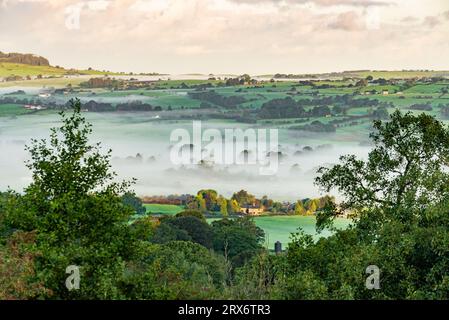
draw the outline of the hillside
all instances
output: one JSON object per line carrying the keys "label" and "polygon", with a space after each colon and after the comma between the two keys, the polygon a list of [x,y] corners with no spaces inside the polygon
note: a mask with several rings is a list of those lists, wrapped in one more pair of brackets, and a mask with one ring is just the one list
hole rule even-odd
{"label": "hillside", "polygon": [[41,75],[48,75],[59,76],[65,74],[67,70],[50,66],[43,66],[22,64],[18,63],[0,62],[0,77],[18,76],[22,77],[31,76],[31,77]]}
{"label": "hillside", "polygon": [[116,75],[120,74],[106,71],[101,71],[90,69],[88,70],[68,69],[58,66],[51,66],[48,59],[44,58],[44,57],[32,54],[10,53],[4,53],[0,51],[0,80],[11,82],[35,79],[37,78],[60,77],[68,75]]}
{"label": "hillside", "polygon": [[371,76],[375,79],[383,78],[388,80],[391,79],[408,79],[412,78],[435,77],[449,77],[449,71],[418,70],[399,70],[395,71],[379,70],[356,70],[352,71],[334,72],[329,73],[313,74],[285,74],[263,75],[259,77],[272,77],[276,79],[333,79],[356,78],[364,79],[369,76]]}
{"label": "hillside", "polygon": [[32,54],[10,53],[4,53],[0,51],[0,62],[4,62],[15,63],[24,64],[34,66],[50,66],[48,59],[44,58],[44,57]]}
{"label": "hillside", "polygon": [[0,63],[0,80],[7,81],[8,83],[17,82],[23,82],[23,84],[34,81],[29,79],[34,79],[42,77],[44,78],[53,77],[61,77],[71,75],[118,75],[119,73],[110,72],[106,71],[90,70],[66,69],[61,67],[45,66],[40,66],[23,64],[15,63]]}

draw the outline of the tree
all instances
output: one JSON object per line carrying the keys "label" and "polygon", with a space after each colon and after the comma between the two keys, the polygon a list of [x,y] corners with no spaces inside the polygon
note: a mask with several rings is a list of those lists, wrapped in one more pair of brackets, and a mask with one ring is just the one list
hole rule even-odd
{"label": "tree", "polygon": [[268,209],[271,208],[274,202],[272,199],[267,199],[269,198],[265,195],[264,195],[261,200],[261,205]]}
{"label": "tree", "polygon": [[196,199],[197,200],[198,208],[201,212],[206,212],[207,210],[207,205],[205,200],[202,195],[203,194],[199,194]]}
{"label": "tree", "polygon": [[251,79],[251,76],[247,74],[244,74],[239,77],[245,82],[243,83],[249,83]]}
{"label": "tree", "polygon": [[277,289],[277,296],[274,296],[278,299],[287,300],[319,300],[328,299],[327,292],[327,288],[325,283],[311,271],[308,270],[304,271],[299,271],[295,276],[289,277],[287,281],[278,282],[277,286],[282,288],[281,290]]}
{"label": "tree", "polygon": [[311,199],[305,202],[304,208],[306,209],[306,214],[308,215],[312,215],[316,212],[319,207],[317,202],[319,201],[316,199]]}
{"label": "tree", "polygon": [[215,251],[222,254],[229,259],[234,267],[238,267],[243,265],[247,261],[262,249],[261,245],[264,239],[264,234],[263,230],[256,226],[252,219],[246,217],[235,219],[224,219],[212,222],[213,238],[213,247]]}
{"label": "tree", "polygon": [[146,213],[146,209],[143,205],[142,200],[135,195],[135,194],[128,192],[122,196],[122,200],[125,205],[130,207],[134,210],[135,214],[140,214],[138,215],[144,214]]}
{"label": "tree", "polygon": [[358,87],[364,87],[368,85],[368,80],[366,79],[362,79],[358,81],[355,86]]}
{"label": "tree", "polygon": [[306,213],[306,208],[305,210],[304,205],[301,200],[298,200],[295,205],[295,215],[305,215]]}
{"label": "tree", "polygon": [[192,210],[199,211],[202,213],[206,213],[207,211],[207,205],[202,193],[198,193],[197,196],[193,197],[193,199],[189,200],[187,204],[187,208]]}
{"label": "tree", "polygon": [[[173,241],[191,241],[192,239],[188,232],[170,223],[161,223],[155,230],[153,234],[151,235],[150,240],[152,243],[159,244],[164,244]],[[171,218],[166,218],[169,219]]]}
{"label": "tree", "polygon": [[[300,233],[294,235],[287,254],[285,272],[279,278],[277,289],[280,298],[305,298],[309,296],[336,299],[447,299],[449,290],[447,272],[449,265],[449,219],[447,213],[449,207],[447,162],[447,154],[449,142],[449,130],[444,124],[425,114],[416,116],[394,112],[389,122],[374,121],[375,132],[370,135],[375,145],[365,161],[351,156],[341,157],[341,163],[330,168],[320,168],[321,175],[315,181],[326,190],[336,188],[344,198],[340,209],[331,201],[327,202],[326,208],[318,213],[318,222],[322,226],[343,209],[351,210],[353,223],[348,229],[336,231],[336,235],[314,242],[311,236]],[[377,265],[381,271],[381,290],[365,290],[365,270],[368,265]],[[316,290],[310,291],[307,282],[311,282]]]}
{"label": "tree", "polygon": [[212,248],[212,230],[210,225],[204,219],[200,219],[194,216],[184,215],[186,216],[172,217],[167,217],[161,220],[161,224],[155,231],[152,241],[155,243],[166,243],[172,241],[189,241],[197,243],[208,248]]}
{"label": "tree", "polygon": [[197,195],[200,199],[204,199],[205,205],[207,211],[215,211],[219,210],[218,203],[218,195],[216,191],[211,189],[204,189],[199,191],[198,191]]}
{"label": "tree", "polygon": [[7,213],[6,211],[9,205],[9,202],[17,197],[17,195],[15,195],[11,192],[0,192],[0,243],[4,242],[6,239],[13,231],[5,222],[5,220]]}
{"label": "tree", "polygon": [[228,215],[228,202],[225,198],[221,197],[219,200],[220,208],[220,212],[223,217],[227,217]]}
{"label": "tree", "polygon": [[[323,167],[319,169],[320,176],[316,179],[316,183],[328,192],[332,189],[337,189],[346,199],[342,204],[343,209],[361,210],[367,207],[397,209],[401,207],[405,209],[422,209],[428,206],[439,202],[448,196],[449,189],[446,182],[449,176],[445,169],[448,164],[449,138],[449,130],[440,122],[433,117],[423,113],[416,117],[409,113],[405,114],[395,111],[391,116],[391,121],[385,122],[378,120],[374,121],[374,132],[369,134],[374,144],[373,150],[369,153],[367,162],[352,155],[347,155],[340,158],[341,163],[330,168]],[[392,210],[399,215],[405,215],[413,210]]]}
{"label": "tree", "polygon": [[388,120],[389,118],[389,114],[387,108],[383,107],[380,107],[373,111],[372,117],[375,119],[382,120]]}
{"label": "tree", "polygon": [[156,300],[167,299],[171,300],[178,299],[208,299],[220,297],[225,279],[225,263],[224,258],[218,255],[198,244],[184,241],[175,241],[160,245],[148,245],[143,250],[144,260],[128,263],[128,270],[123,279],[122,286],[130,299],[158,299]]}
{"label": "tree", "polygon": [[183,217],[190,216],[195,217],[205,222],[206,222],[206,220],[202,212],[201,212],[197,210],[185,210],[176,214],[176,217]]}
{"label": "tree", "polygon": [[237,201],[231,199],[227,201],[227,209],[228,213],[232,213],[235,214],[240,212],[240,207]]}
{"label": "tree", "polygon": [[256,200],[255,196],[251,194],[244,190],[241,190],[236,193],[233,194],[231,199],[234,200],[236,200],[240,207],[248,205],[253,205]]}
{"label": "tree", "polygon": [[280,275],[284,273],[285,261],[285,255],[275,255],[271,254],[267,251],[262,251],[261,253],[256,255],[242,267],[236,270],[232,280],[234,285],[230,286],[231,299],[244,299],[257,300],[273,298],[274,294],[273,289],[276,282],[280,280],[279,274]]}
{"label": "tree", "polygon": [[[110,171],[110,151],[104,155],[100,152],[101,144],[89,145],[88,138],[92,128],[81,114],[81,105],[79,100],[71,100],[72,114],[61,112],[62,126],[51,129],[50,140],[35,140],[27,147],[32,159],[26,164],[32,173],[33,182],[25,189],[24,195],[7,209],[6,223],[12,228],[28,232],[34,231],[36,235],[36,249],[41,253],[36,259],[36,272],[46,288],[50,289],[54,298],[80,298],[84,299],[107,298],[118,298],[122,296],[117,286],[123,272],[124,262],[134,254],[135,242],[130,228],[127,223],[133,211],[130,207],[123,204],[122,197],[128,190],[129,182],[114,182],[115,173]],[[66,268],[70,265],[79,266],[81,275],[80,290],[68,291],[65,286]]]}

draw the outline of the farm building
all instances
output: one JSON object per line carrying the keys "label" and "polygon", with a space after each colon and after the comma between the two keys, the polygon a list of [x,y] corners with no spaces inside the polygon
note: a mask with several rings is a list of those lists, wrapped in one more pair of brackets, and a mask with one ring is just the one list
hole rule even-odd
{"label": "farm building", "polygon": [[24,108],[28,110],[44,110],[47,108],[39,105],[31,105],[27,104],[23,106],[25,107]]}
{"label": "farm building", "polygon": [[251,215],[259,215],[264,212],[264,208],[260,206],[250,205],[245,206],[241,207],[240,212],[244,214]]}

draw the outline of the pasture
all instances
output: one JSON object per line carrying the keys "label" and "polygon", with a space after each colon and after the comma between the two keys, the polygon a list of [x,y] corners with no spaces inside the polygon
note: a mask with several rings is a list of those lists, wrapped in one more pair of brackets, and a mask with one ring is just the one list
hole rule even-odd
{"label": "pasture", "polygon": [[[282,247],[286,248],[291,240],[291,234],[299,231],[299,227],[305,233],[313,236],[314,240],[317,240],[321,237],[327,237],[333,233],[329,230],[324,230],[322,233],[318,234],[315,229],[316,223],[316,218],[313,216],[261,216],[259,217],[255,217],[254,220],[257,226],[264,230],[265,234],[265,247],[271,250],[274,249],[274,243],[278,241],[282,242]],[[339,229],[343,229],[349,226],[350,220],[342,218],[337,218],[334,225]],[[210,218],[212,219],[207,219],[209,223],[219,219],[217,218]]]}
{"label": "pasture", "polygon": [[72,70],[65,69],[61,67],[47,66],[39,66],[23,64],[18,63],[2,62],[0,65],[0,77],[5,77],[13,75],[18,76],[26,77],[27,76],[35,76],[39,75],[46,76],[61,76],[65,75],[69,72],[74,72],[79,74],[88,75],[102,75],[109,74],[113,75],[118,73],[106,72],[107,71],[90,70]]}
{"label": "pasture", "polygon": [[15,104],[1,104],[0,107],[0,117],[15,116],[28,113],[31,111],[26,109],[25,108],[24,110],[23,105]]}
{"label": "pasture", "polygon": [[143,204],[146,209],[147,214],[157,214],[170,215],[174,215],[184,210],[185,210],[183,206],[174,205],[162,204]]}

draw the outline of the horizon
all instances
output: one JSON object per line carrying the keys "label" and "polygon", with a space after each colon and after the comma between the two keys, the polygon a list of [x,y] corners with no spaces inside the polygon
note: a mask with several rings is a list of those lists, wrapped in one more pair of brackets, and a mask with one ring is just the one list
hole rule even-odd
{"label": "horizon", "polygon": [[[330,70],[322,72],[300,72],[296,73],[288,72],[262,72],[255,74],[251,74],[244,71],[235,73],[225,72],[188,72],[184,73],[172,72],[163,72],[155,70],[151,71],[137,71],[115,70],[110,68],[102,69],[93,66],[92,69],[99,71],[106,71],[112,73],[122,73],[127,74],[134,73],[138,76],[138,73],[153,73],[156,75],[164,75],[168,76],[172,75],[191,76],[206,76],[210,75],[219,76],[237,76],[245,74],[249,74],[251,76],[258,77],[271,76],[277,74],[296,75],[300,76],[311,75],[326,75],[336,73],[367,72],[449,72],[449,68],[445,69],[418,68],[404,69],[386,69],[381,67],[372,69],[368,68],[340,70]],[[16,53],[26,55],[30,54],[39,57],[47,58],[47,57],[37,53],[31,52],[8,52],[5,50],[0,50],[0,53],[9,54]],[[78,69],[66,64],[65,66],[59,66],[65,69]],[[56,65],[49,59],[50,66],[55,67]]]}

